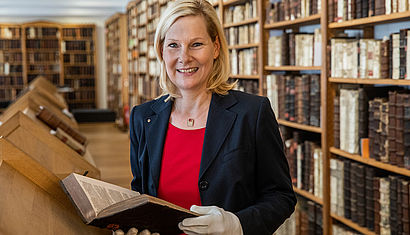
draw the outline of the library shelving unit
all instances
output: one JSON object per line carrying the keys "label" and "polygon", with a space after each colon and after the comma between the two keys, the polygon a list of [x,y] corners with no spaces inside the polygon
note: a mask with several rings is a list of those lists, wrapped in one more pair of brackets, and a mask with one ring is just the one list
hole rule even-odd
{"label": "library shelving unit", "polygon": [[[347,87],[356,90],[360,88],[382,89],[387,86],[390,86],[390,90],[396,90],[405,89],[410,86],[410,80],[400,79],[393,79],[392,77],[368,78],[338,77],[332,77],[330,73],[327,74],[328,92],[329,96],[327,109],[328,117],[328,136],[329,158],[349,159],[351,162],[360,163],[365,166],[379,171],[388,176],[393,175],[409,180],[410,176],[410,170],[404,167],[402,167],[385,162],[380,161],[361,155],[361,153],[350,153],[334,146],[334,136],[333,128],[334,128],[332,111],[334,107],[334,99],[342,88]],[[357,30],[363,32],[363,38],[368,39],[373,39],[375,30],[374,26],[395,22],[410,21],[410,10],[409,7],[405,12],[377,15],[370,16],[363,18],[348,20],[339,20],[339,22],[332,22],[331,16],[329,17],[328,30],[329,32],[327,40],[328,45],[330,46],[330,35],[335,35],[346,30]],[[352,220],[336,214],[332,212],[331,215],[330,226],[336,221],[345,225],[363,234],[376,234],[378,233],[366,227],[360,225]],[[383,97],[382,91],[379,96]],[[334,19],[337,17],[333,15]],[[369,132],[369,139],[371,137]],[[327,18],[329,16],[323,16]],[[384,36],[390,36],[388,34]]]}
{"label": "library shelving unit", "polygon": [[[326,9],[326,4],[323,0],[321,5],[317,7],[317,11],[306,12],[298,17],[295,12],[294,18],[290,14],[288,18],[271,15],[266,14],[273,14],[267,8],[263,14],[263,33],[261,45],[264,49],[261,55],[262,63],[261,67],[263,78],[263,83],[261,87],[264,90],[262,94],[267,95],[265,89],[269,89],[265,83],[269,83],[267,79],[272,74],[296,76],[300,76],[300,74],[318,74],[315,76],[320,76],[320,106],[321,108],[319,126],[315,126],[310,124],[303,124],[299,122],[288,120],[277,111],[278,122],[283,128],[292,132],[302,133],[307,136],[307,141],[311,138],[318,142],[318,146],[321,150],[322,160],[322,164],[319,168],[322,176],[314,174],[321,179],[321,193],[316,193],[294,186],[295,193],[300,196],[319,205],[321,209],[321,213],[323,234],[330,234],[329,193],[329,176],[327,152],[328,152],[326,135],[327,129],[327,113],[323,111],[327,104],[326,58],[326,54],[323,46],[327,31],[327,22],[325,21]],[[320,55],[313,55],[321,58],[321,64],[314,64],[313,60],[310,66],[290,65],[287,64],[297,64],[294,62],[283,65],[287,63],[282,60],[274,65],[270,65],[269,56],[272,58],[268,51],[270,37],[282,35],[287,32],[291,32],[297,34],[302,26],[307,26],[320,28],[321,40],[312,44],[315,46],[318,43],[322,45],[319,51]],[[274,5],[272,10],[278,13],[281,9],[278,5]],[[279,79],[285,79],[285,76],[276,76],[276,83],[280,83]],[[267,6],[269,1],[263,1],[263,6]],[[311,53],[318,53],[314,49]],[[279,107],[273,107],[275,110]],[[290,78],[295,80],[295,77]],[[282,38],[282,44],[284,39]]]}
{"label": "library shelving unit", "polygon": [[127,17],[127,45],[128,55],[127,53],[128,68],[129,90],[128,89],[129,102],[130,108],[139,103],[139,96],[136,82],[138,77],[138,46],[137,23],[138,20],[137,17],[138,10],[137,5],[137,1],[130,1],[127,6],[127,13],[126,11]]}
{"label": "library shelving unit", "polygon": [[22,30],[21,25],[13,24],[0,24],[0,109],[4,109],[11,101],[15,99],[17,94],[24,88],[23,73],[23,60],[22,37]]}
{"label": "library shelving unit", "polygon": [[122,13],[116,13],[107,20],[105,24],[106,46],[107,89],[107,102],[108,108],[116,112],[116,122],[119,127],[123,129],[126,129],[128,125],[129,105],[129,97],[128,93],[129,89],[128,84],[129,84],[128,79],[127,42],[127,15]]}
{"label": "library shelving unit", "polygon": [[31,23],[22,24],[23,36],[22,34],[23,42],[23,49],[25,52],[25,57],[24,55],[26,65],[24,70],[26,75],[26,83],[29,83],[38,76],[42,76],[45,77],[55,85],[63,85],[62,74],[60,40],[61,36],[60,25],[54,23],[44,22],[33,22]]}
{"label": "library shelving unit", "polygon": [[95,51],[96,34],[95,25],[91,24],[75,25],[64,24],[61,28],[61,48],[63,60],[63,69],[64,85],[73,88],[71,92],[67,93],[65,97],[70,108],[71,109],[92,109],[96,107],[96,92],[97,72],[95,64],[96,64],[96,49]]}
{"label": "library shelving unit", "polygon": [[42,76],[46,78],[55,85],[61,87],[65,86],[71,89],[66,93],[65,97],[70,109],[79,108],[95,108],[95,90],[96,86],[95,53],[95,25],[71,24],[63,24],[41,21],[18,24],[0,24],[0,77],[0,101],[3,107],[7,106],[11,102],[16,98],[16,95],[38,76]]}

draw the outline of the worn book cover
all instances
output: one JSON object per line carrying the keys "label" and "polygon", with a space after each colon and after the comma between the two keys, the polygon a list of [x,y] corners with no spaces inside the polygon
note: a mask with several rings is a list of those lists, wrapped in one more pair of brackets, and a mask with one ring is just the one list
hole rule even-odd
{"label": "worn book cover", "polygon": [[181,233],[177,224],[186,218],[198,216],[198,214],[163,200],[144,194],[140,194],[137,192],[108,183],[103,181],[72,173],[61,181],[61,185],[65,192],[69,197],[84,223],[102,228],[127,230],[132,227],[142,230],[147,229],[153,232],[157,232],[163,235],[172,235]]}

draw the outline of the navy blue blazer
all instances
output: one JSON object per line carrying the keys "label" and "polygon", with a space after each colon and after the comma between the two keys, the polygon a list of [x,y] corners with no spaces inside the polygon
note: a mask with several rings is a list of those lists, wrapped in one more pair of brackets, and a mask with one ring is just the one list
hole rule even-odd
{"label": "navy blue blazer", "polygon": [[[289,173],[289,169],[276,119],[267,98],[248,94],[237,91],[229,91],[228,95],[212,95],[205,132],[198,184],[202,206],[214,205],[236,214],[240,220],[244,235],[271,235],[291,214],[294,210],[296,202]],[[130,127],[131,151],[130,155],[133,178],[131,185],[133,190],[146,194],[157,196],[163,148],[171,111],[172,100],[165,102],[166,96],[135,107],[131,111]]]}

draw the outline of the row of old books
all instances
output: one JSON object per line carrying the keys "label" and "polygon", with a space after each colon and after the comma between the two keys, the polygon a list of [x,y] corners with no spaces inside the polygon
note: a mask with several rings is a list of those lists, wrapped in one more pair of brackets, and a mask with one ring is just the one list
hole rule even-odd
{"label": "row of old books", "polygon": [[283,21],[293,20],[302,18],[317,14],[320,12],[321,4],[321,0],[293,0],[271,1],[267,0],[265,4],[266,14],[266,24]]}
{"label": "row of old books", "polygon": [[381,78],[404,79],[410,79],[407,72],[410,71],[410,54],[409,50],[406,50],[410,40],[410,29],[403,29],[398,33],[391,34],[389,38],[385,37],[383,40],[373,39],[331,38],[331,76],[338,78]]}
{"label": "row of old books", "polygon": [[1,50],[8,49],[19,49],[21,48],[21,44],[20,40],[11,40],[5,39],[7,40],[2,39],[1,41],[0,39],[0,48]]}
{"label": "row of old books", "polygon": [[335,96],[334,105],[334,146],[352,154],[356,154],[360,153],[363,157],[375,159],[375,160],[405,168],[410,170],[410,92],[406,90],[398,91],[392,91],[388,88],[380,88],[366,89],[360,88],[358,89],[340,89],[340,97]]}
{"label": "row of old books", "polygon": [[70,87],[73,87],[74,89],[78,89],[82,87],[94,87],[95,85],[95,80],[91,79],[69,79],[71,80],[66,79],[64,84]]}
{"label": "row of old books", "polygon": [[322,180],[323,176],[322,163],[323,163],[322,156],[322,152],[319,144],[306,140],[303,141],[299,136],[299,132],[293,132],[293,138],[285,140],[286,155],[288,160],[292,182],[294,186],[307,192],[309,192],[319,198],[322,198],[323,192],[323,184]]}
{"label": "row of old books", "polygon": [[140,76],[138,79],[138,93],[144,96],[145,96],[146,99],[158,97],[161,93],[160,87],[159,87],[158,83],[158,79],[154,78],[150,78],[149,76]]}
{"label": "row of old books", "polygon": [[248,44],[255,43],[259,43],[259,24],[257,23],[255,24],[249,24],[235,27],[231,27],[227,28],[224,30],[226,38],[227,41],[229,46]]}
{"label": "row of old books", "polygon": [[297,203],[295,212],[283,223],[273,235],[319,235],[323,234],[322,210],[322,206],[312,201],[306,199],[302,197],[298,197],[298,201]]}
{"label": "row of old books", "polygon": [[295,122],[301,124],[320,127],[320,75],[316,74],[290,75],[271,74],[266,76],[266,92],[267,96],[270,100],[276,115],[280,119]]}
{"label": "row of old books", "polygon": [[331,212],[339,216],[347,218],[356,223],[360,226],[376,232],[376,234],[409,234],[409,179],[405,177],[390,175],[384,175],[373,168],[347,159],[340,160],[338,159],[330,159],[331,180],[330,182],[331,188]]}
{"label": "row of old books", "polygon": [[394,13],[403,12],[410,10],[410,8],[407,0],[332,0],[328,2],[328,16],[329,22],[339,22],[356,19],[370,17],[380,15],[386,15]]}
{"label": "row of old books", "polygon": [[89,64],[93,64],[94,62],[94,56],[91,54],[64,54],[63,57],[63,62],[69,64],[84,63]]}
{"label": "row of old books", "polygon": [[235,87],[234,88],[234,89],[252,94],[256,94],[255,95],[259,94],[259,83],[257,80],[253,80],[239,79],[237,82]]}
{"label": "row of old books", "polygon": [[64,54],[67,51],[73,51],[77,50],[84,51],[90,51],[94,50],[94,45],[93,41],[85,41],[81,40],[71,41],[66,40],[61,42],[61,50]]}
{"label": "row of old books", "polygon": [[5,51],[0,51],[0,63],[8,62],[12,63],[17,62],[17,63],[21,63],[23,59],[22,57],[22,53],[18,53]]}
{"label": "row of old books", "polygon": [[63,37],[75,37],[88,38],[93,36],[94,34],[94,30],[91,28],[64,28],[63,27],[62,32]]}
{"label": "row of old books", "polygon": [[59,43],[57,39],[40,39],[42,40],[34,39],[28,39],[30,40],[26,40],[26,48],[29,49],[54,49],[59,50]]}
{"label": "row of old books", "polygon": [[231,73],[233,75],[257,75],[258,73],[258,57],[257,48],[250,48],[248,49],[234,49],[230,50]]}
{"label": "row of old books", "polygon": [[242,5],[237,5],[225,8],[224,9],[224,24],[235,23],[241,22],[246,20],[253,19],[257,17],[257,1],[255,0],[248,0]]}
{"label": "row of old books", "polygon": [[10,77],[12,76],[0,76],[0,85],[5,86],[9,86],[14,85],[21,86],[22,88],[23,84],[23,78],[20,76]]}
{"label": "row of old books", "polygon": [[0,38],[3,39],[19,38],[21,36],[21,32],[20,28],[10,27],[3,27],[1,28],[0,29]]}
{"label": "row of old books", "polygon": [[320,28],[316,28],[313,33],[305,33],[285,32],[280,36],[270,36],[268,42],[268,66],[281,66],[285,65],[298,66],[321,66],[321,35]]}
{"label": "row of old books", "polygon": [[90,65],[91,66],[66,66],[64,70],[65,75],[94,75],[95,70],[94,66]]}
{"label": "row of old books", "polygon": [[6,62],[7,63],[0,63],[0,75],[9,75],[11,73],[21,73],[22,71],[22,65],[17,65]]}
{"label": "row of old books", "polygon": [[39,39],[44,37],[53,38],[58,38],[60,37],[60,33],[58,28],[54,27],[47,28],[41,27],[28,27],[25,32],[28,39],[32,39],[36,38]]}
{"label": "row of old books", "polygon": [[43,51],[39,52],[27,52],[27,62],[30,63],[34,64],[35,63],[42,62],[59,63],[60,58],[59,56],[59,52],[46,52]]}

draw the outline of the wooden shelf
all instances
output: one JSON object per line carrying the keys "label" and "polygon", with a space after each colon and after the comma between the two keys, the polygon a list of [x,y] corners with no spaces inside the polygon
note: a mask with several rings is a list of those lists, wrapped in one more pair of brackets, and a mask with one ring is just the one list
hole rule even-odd
{"label": "wooden shelf", "polygon": [[362,227],[348,219],[345,218],[337,215],[333,213],[331,213],[331,217],[353,229],[363,234],[368,235],[375,235],[375,233],[371,231],[366,228]]}
{"label": "wooden shelf", "polygon": [[228,49],[245,49],[250,48],[259,47],[259,43],[251,43],[249,44],[245,44],[230,46],[228,46]]}
{"label": "wooden shelf", "polygon": [[406,11],[406,12],[395,13],[387,15],[374,16],[370,17],[351,20],[350,21],[340,22],[329,23],[328,27],[331,29],[350,28],[363,28],[369,26],[394,22],[401,22],[406,20],[410,20],[410,11]]}
{"label": "wooden shelf", "polygon": [[410,85],[410,80],[396,79],[372,79],[352,78],[329,78],[329,82],[336,83],[340,83],[359,84],[374,84],[393,85]]}
{"label": "wooden shelf", "polygon": [[322,133],[322,129],[319,127],[317,127],[306,125],[293,122],[280,119],[277,119],[278,123],[284,126],[291,127],[293,128],[302,130],[310,132],[318,133]]}
{"label": "wooden shelf", "polygon": [[309,192],[305,191],[305,190],[297,188],[298,187],[293,187],[293,190],[298,194],[312,201],[313,201],[318,204],[323,205],[323,200],[320,198],[315,196]]}
{"label": "wooden shelf", "polygon": [[319,24],[321,15],[320,14],[316,14],[304,18],[293,20],[283,21],[266,24],[264,25],[264,29],[279,29],[293,27],[297,27],[307,25]]}
{"label": "wooden shelf", "polygon": [[319,66],[284,66],[272,67],[274,66],[265,66],[264,69],[270,71],[298,71],[311,70],[309,71],[321,70],[321,67]]}
{"label": "wooden shelf", "polygon": [[259,80],[259,75],[232,75],[232,74],[228,77],[233,78],[244,79],[255,80]]}
{"label": "wooden shelf", "polygon": [[223,1],[223,6],[228,6],[234,4],[243,2],[243,0],[226,0],[228,1]]}
{"label": "wooden shelf", "polygon": [[257,23],[259,21],[259,17],[251,19],[250,19],[239,22],[233,23],[228,23],[223,25],[224,28],[234,27],[236,26],[240,26],[248,24]]}
{"label": "wooden shelf", "polygon": [[351,154],[349,153],[334,147],[330,147],[330,152],[339,156],[347,158],[364,164],[384,170],[394,173],[410,177],[410,170],[400,167],[388,164],[369,158],[364,158],[360,155],[356,154]]}

